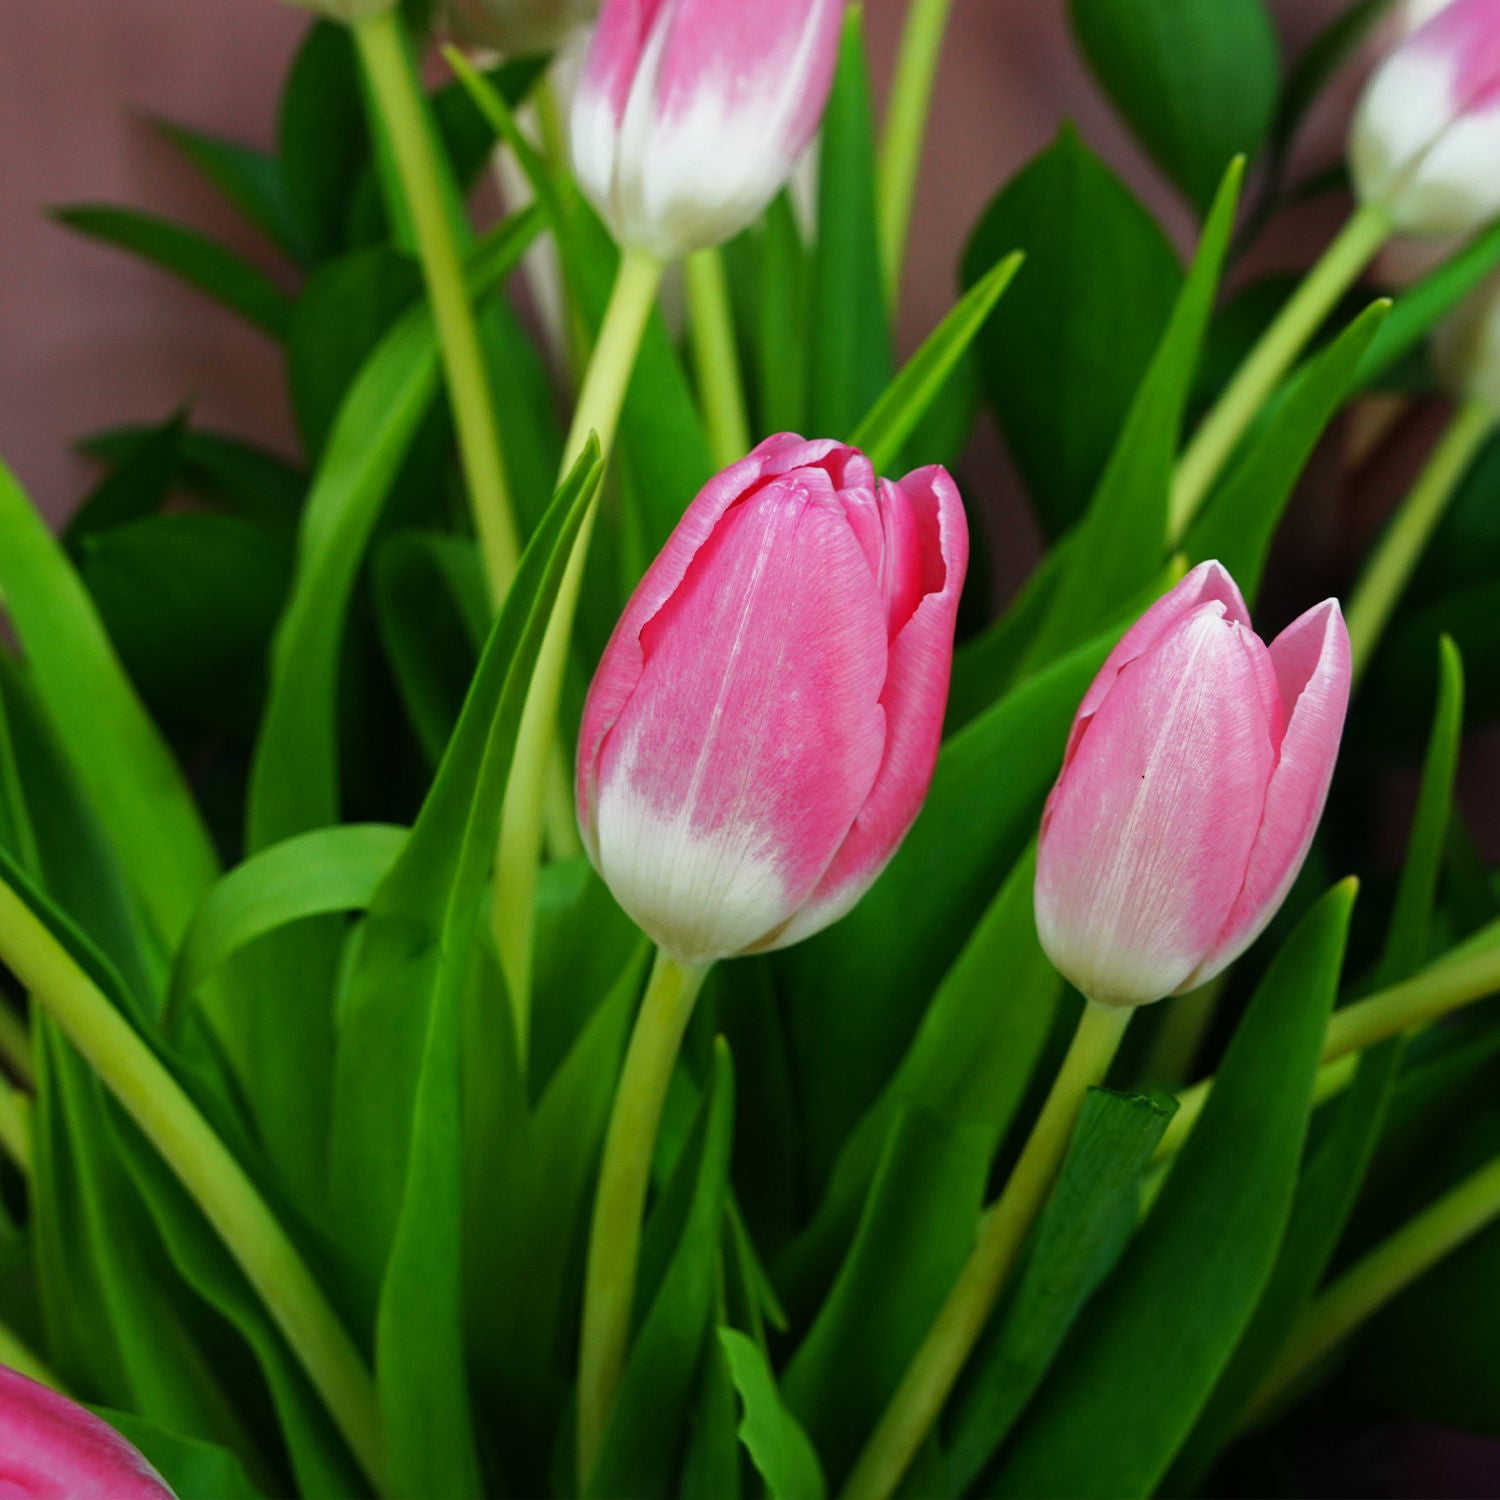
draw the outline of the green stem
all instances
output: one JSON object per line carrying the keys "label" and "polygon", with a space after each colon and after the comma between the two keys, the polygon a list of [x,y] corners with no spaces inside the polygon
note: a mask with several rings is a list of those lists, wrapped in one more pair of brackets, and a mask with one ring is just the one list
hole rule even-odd
{"label": "green stem", "polygon": [[682,1041],[708,968],[682,964],[659,952],[634,1028],[610,1116],[595,1198],[587,1258],[579,1365],[577,1453],[579,1488],[584,1491],[601,1446],[625,1360],[634,1295],[643,1215],[662,1110]]}
{"label": "green stem", "polygon": [[1140,1075],[1146,1083],[1168,1087],[1179,1085],[1187,1078],[1211,1025],[1227,979],[1227,971],[1191,993],[1176,998],[1170,1006],[1165,1006]]}
{"label": "green stem", "polygon": [[[503,814],[495,882],[495,936],[523,1044],[529,1033],[535,903],[550,762],[555,754],[556,724],[568,653],[597,506],[597,501],[580,530],[548,625],[525,706]],[[664,269],[661,262],[643,251],[625,250],[612,297],[588,370],[565,450],[562,474],[569,473],[592,432],[597,434],[606,459],[610,452],[637,354]]]}
{"label": "green stem", "polygon": [[1388,210],[1374,203],[1359,208],[1260,340],[1197,431],[1178,465],[1172,491],[1167,542],[1170,551],[1178,546],[1247,429],[1343,295],[1350,289],[1393,232]]}
{"label": "green stem", "polygon": [[520,553],[493,399],[472,304],[465,283],[461,253],[441,188],[441,167],[416,78],[406,48],[398,9],[367,16],[352,28],[372,94],[384,120],[413,224],[426,287],[438,336],[474,520],[492,599],[498,604],[509,588]]}
{"label": "green stem", "polygon": [[1460,482],[1468,472],[1478,452],[1500,424],[1500,415],[1478,401],[1470,401],[1458,410],[1413,487],[1386,530],[1369,561],[1346,612],[1356,684],[1362,676],[1420,558]]}
{"label": "green stem", "polygon": [[42,1009],[46,1011],[125,1108],[204,1213],[268,1309],[373,1484],[380,1491],[384,1473],[383,1440],[373,1382],[359,1354],[295,1247],[244,1171],[163,1064],[8,883],[0,882],[0,955]]}
{"label": "green stem", "polygon": [[0,1146],[24,1175],[30,1178],[33,1168],[33,1138],[30,1096],[23,1093],[4,1078],[0,1078]]}
{"label": "green stem", "polygon": [[879,165],[878,224],[886,294],[892,311],[898,307],[915,193],[929,117],[932,96],[952,0],[911,0],[892,83]]}
{"label": "green stem", "polygon": [[1002,1194],[983,1221],[977,1244],[862,1454],[843,1491],[843,1500],[886,1500],[896,1492],[911,1461],[933,1425],[991,1315],[1033,1223],[1053,1183],[1089,1088],[1101,1083],[1120,1044],[1133,1010],[1088,1003],[1045,1103]]}
{"label": "green stem", "polygon": [[1304,1311],[1294,1328],[1281,1355],[1248,1409],[1246,1420],[1251,1423],[1264,1414],[1291,1385],[1332,1348],[1436,1264],[1500,1217],[1500,1161],[1498,1157],[1460,1184],[1357,1262]]}
{"label": "green stem", "polygon": [[695,366],[714,466],[720,470],[745,457],[751,447],[750,430],[736,347],[732,312],[721,251],[715,246],[689,256],[684,265]]}
{"label": "green stem", "polygon": [[26,1019],[10,1005],[0,1001],[0,1063],[18,1083],[29,1089],[35,1088],[35,1067],[29,1027]]}

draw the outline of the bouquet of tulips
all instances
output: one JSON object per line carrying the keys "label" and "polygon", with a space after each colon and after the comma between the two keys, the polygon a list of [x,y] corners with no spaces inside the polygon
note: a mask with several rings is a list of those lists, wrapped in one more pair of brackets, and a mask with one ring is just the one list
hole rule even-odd
{"label": "bouquet of tulips", "polygon": [[[276,277],[190,229],[115,207],[65,209],[71,226],[183,276],[279,340],[305,451],[296,464],[177,417],[84,440],[106,473],[57,538],[0,468],[0,965],[0,1492],[27,1496],[610,1497],[695,1500],[1352,1492],[1338,1452],[1412,1421],[1500,1436],[1500,888],[1454,792],[1464,733],[1494,719],[1500,622],[1500,0],[1350,5],[1291,70],[1261,0],[1070,0],[1088,65],[1199,226],[1186,265],[1147,211],[1071,130],[1003,185],[964,248],[953,310],[899,363],[891,337],[948,0],[912,0],[884,120],[875,120],[859,9],[829,0],[511,0],[317,0],[270,154],[173,126],[169,136],[297,272]],[[971,502],[981,411],[998,419],[1046,545],[1018,598],[989,605],[990,556],[1017,543]],[[1255,281],[1243,259],[1287,203],[1350,186],[1357,207],[1307,274]],[[1281,520],[1377,488],[1403,434],[1423,440],[1410,490],[1315,569]],[[1343,171],[1308,180],[1288,168],[1299,125],[1347,58],[1374,58]],[[1425,274],[1402,283],[1378,256],[1393,238],[1426,243]],[[470,192],[494,172],[506,210],[481,233]]]}

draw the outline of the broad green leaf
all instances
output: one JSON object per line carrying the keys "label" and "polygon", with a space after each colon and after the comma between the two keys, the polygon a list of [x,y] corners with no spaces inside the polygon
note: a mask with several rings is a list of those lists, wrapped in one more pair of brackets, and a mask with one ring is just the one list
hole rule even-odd
{"label": "broad green leaf", "polygon": [[1151,581],[1161,567],[1174,468],[1193,376],[1214,305],[1235,216],[1244,162],[1231,164],[1203,231],[1198,253],[1085,516],[1066,576],[1060,583],[1053,605],[1025,660],[1033,667],[1086,638]]}
{"label": "broad green leaf", "polygon": [[694,1500],[711,1495],[717,1500],[740,1500],[743,1468],[737,1434],[739,1405],[728,1357],[720,1343],[710,1340],[702,1353],[696,1398],[689,1416],[689,1426],[677,1492],[679,1500]]}
{"label": "broad green leaf", "polygon": [[107,836],[125,857],[134,897],[164,954],[171,951],[216,872],[217,861],[180,770],[139,701],[75,572],[8,470],[0,464],[0,593],[28,661],[36,694]]}
{"label": "broad green leaf", "polygon": [[150,515],[159,510],[172,491],[178,473],[186,421],[186,413],[179,412],[157,427],[147,431],[73,513],[63,531],[64,540],[75,557],[82,538]]}
{"label": "broad green leaf", "polygon": [[1227,166],[1237,155],[1253,159],[1267,138],[1276,111],[1280,81],[1280,58],[1275,25],[1263,0],[1069,0],[1072,25],[1093,72],[1147,150],[1200,211],[1208,211]]}
{"label": "broad green leaf", "polygon": [[1091,1089],[1086,1099],[1055,1184],[1033,1232],[1016,1289],[974,1360],[946,1435],[948,1495],[968,1494],[1039,1385],[1079,1312],[1113,1267],[1134,1230],[1138,1218],[1141,1180],[1176,1105],[1153,1096]]}
{"label": "broad green leaf", "polygon": [[[648,1221],[636,1297],[639,1321],[594,1471],[579,1489],[592,1500],[627,1495],[645,1500],[668,1494],[697,1366],[712,1329],[718,1253],[725,1206],[734,1114],[734,1074],[727,1045],[719,1038],[714,1046],[712,1074],[691,1139],[681,1154],[674,1178]],[[665,1259],[654,1293],[650,1292],[649,1261]],[[663,1231],[674,1230],[671,1245],[664,1244]]]}
{"label": "broad green leaf", "polygon": [[167,120],[157,120],[156,129],[172,145],[251,222],[292,259],[305,265],[310,256],[294,215],[280,162],[272,155],[230,140]]}
{"label": "broad green leaf", "polygon": [[139,1415],[97,1408],[97,1414],[132,1444],[159,1473],[179,1500],[262,1500],[263,1492],[252,1483],[239,1459],[226,1449],[199,1440],[182,1437]]}
{"label": "broad green leaf", "polygon": [[974,284],[902,369],[854,431],[849,443],[865,451],[878,475],[892,468],[908,439],[931,408],[1021,266],[1023,257],[1016,253],[1003,260]]}
{"label": "broad green leaf", "polygon": [[1068,126],[1053,143],[1003,188],[980,219],[962,259],[962,283],[971,287],[1013,251],[1026,254],[1013,294],[1004,299],[979,336],[978,347],[981,380],[1047,537],[1056,539],[1084,514],[1181,288],[1182,274],[1173,248],[1153,218]]}
{"label": "broad green leaf", "polygon": [[220,243],[180,224],[134,210],[103,205],[76,205],[55,210],[55,219],[75,232],[138,257],[205,293],[278,340],[285,336],[291,303],[277,285],[263,272]]}
{"label": "broad green leaf", "polygon": [[1145,1225],[1054,1365],[999,1471],[995,1494],[1010,1496],[1127,1497],[1153,1494],[1214,1388],[1271,1274],[1292,1202],[1322,1043],[1338,982],[1355,885],[1346,881],[1323,899],[1295,930],[1262,981],[1226,1053],[1205,1112],[1176,1163]]}
{"label": "broad green leaf", "polygon": [[891,378],[893,359],[876,229],[876,179],[873,111],[860,8],[854,7],[846,15],[835,80],[823,121],[820,152],[818,230],[812,258],[812,313],[805,327],[817,330],[816,337],[802,339],[803,353],[810,356],[809,425],[814,432],[838,435],[850,432],[871,408]]}
{"label": "broad green leaf", "polygon": [[1305,464],[1330,421],[1352,393],[1360,363],[1386,318],[1390,304],[1381,302],[1370,307],[1326,350],[1295,376],[1277,400],[1243,456],[1187,536],[1183,547],[1192,562],[1213,558],[1222,562],[1239,584],[1247,600],[1254,601],[1275,529]]}
{"label": "broad green leaf", "polygon": [[721,1327],[717,1332],[744,1410],[738,1436],[763,1480],[770,1500],[824,1500],[826,1489],[818,1455],[806,1433],[782,1401],[773,1371],[756,1343],[735,1328]]}
{"label": "broad green leaf", "polygon": [[784,192],[774,200],[761,222],[749,231],[746,240],[754,259],[754,310],[750,343],[754,362],[756,409],[760,433],[806,430],[809,371],[803,340],[808,326],[812,267],[789,193]]}

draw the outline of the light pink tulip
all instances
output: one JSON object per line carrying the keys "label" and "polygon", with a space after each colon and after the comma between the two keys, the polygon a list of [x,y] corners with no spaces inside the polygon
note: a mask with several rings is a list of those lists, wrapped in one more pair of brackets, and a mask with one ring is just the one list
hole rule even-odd
{"label": "light pink tulip", "polygon": [[604,655],[585,705],[576,778],[579,817],[588,851],[621,905],[660,946],[681,961],[699,962],[786,946],[819,931],[849,910],[890,860],[920,808],[933,772],[947,695],[956,612],[967,563],[967,529],[958,490],[942,468],[921,469],[898,483],[877,479],[865,455],[847,446],[786,435],[771,439],[711,481],[695,500],[629,603]]}
{"label": "light pink tulip", "polygon": [[669,259],[724,241],[748,225],[776,195],[817,130],[830,91],[844,0],[605,0],[572,110],[573,158],[579,182],[619,241]]}
{"label": "light pink tulip", "polygon": [[1450,0],[1393,51],[1370,80],[1355,117],[1350,142],[1350,164],[1361,200],[1387,205],[1399,231],[1427,235],[1468,234],[1500,214],[1500,11],[1500,0]]}
{"label": "light pink tulip", "polygon": [[10,1369],[0,1366],[0,1495],[9,1500],[172,1500],[171,1491],[141,1455],[105,1422],[63,1397]]}
{"label": "light pink tulip", "polygon": [[1280,906],[1303,863],[1320,820],[1337,756],[1350,689],[1350,648],[1339,605],[1331,599],[1302,615],[1267,648],[1256,634],[1236,584],[1216,561],[1199,565],[1142,616],[1111,653],[1080,706],[1041,825],[1035,909],[1041,943],[1057,968],[1086,996],[1103,1004],[1136,1005],[1195,988],[1225,968],[1254,941]]}

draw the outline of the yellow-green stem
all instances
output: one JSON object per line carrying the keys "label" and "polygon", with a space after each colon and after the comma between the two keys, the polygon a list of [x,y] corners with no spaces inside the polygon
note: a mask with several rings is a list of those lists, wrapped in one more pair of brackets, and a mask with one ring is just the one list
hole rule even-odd
{"label": "yellow-green stem", "polygon": [[4,1078],[0,1076],[0,1146],[25,1176],[31,1176],[33,1157],[33,1138],[30,1096],[23,1093]]}
{"label": "yellow-green stem", "polygon": [[9,1004],[0,1001],[0,1063],[15,1081],[28,1088],[35,1087],[35,1068],[29,1027],[26,1018]]}
{"label": "yellow-green stem", "polygon": [[1245,1420],[1251,1424],[1268,1410],[1288,1388],[1330,1350],[1438,1262],[1500,1217],[1500,1161],[1498,1157],[1449,1192],[1356,1263],[1307,1308],[1296,1324],[1281,1355],[1252,1402]]}
{"label": "yellow-green stem", "polygon": [[1500,424],[1500,414],[1480,402],[1470,401],[1457,411],[1412,489],[1384,532],[1353,594],[1346,614],[1356,683],[1360,680],[1415,568],[1456,489],[1469,470],[1480,449]]}
{"label": "yellow-green stem", "polygon": [[9,885],[0,881],[0,957],[29,991],[34,1002],[49,1014],[138,1125],[199,1206],[264,1303],[377,1491],[381,1490],[384,1473],[383,1439],[373,1382],[357,1350],[291,1240],[243,1170],[169,1072],[108,999]]}
{"label": "yellow-green stem", "polygon": [[1393,232],[1389,211],[1370,203],[1358,209],[1251,352],[1200,427],[1178,464],[1172,491],[1167,541],[1170,550],[1181,543],[1205,499],[1250,425],[1341,298],[1350,289]]}
{"label": "yellow-green stem", "polygon": [[911,0],[895,69],[888,105],[879,166],[878,199],[879,235],[886,294],[892,311],[898,307],[915,194],[935,82],[952,0]]}
{"label": "yellow-green stem", "polygon": [[732,312],[721,250],[714,246],[689,256],[684,265],[695,368],[714,466],[721,469],[743,458],[750,449],[750,431],[736,345]]}
{"label": "yellow-green stem", "polygon": [[606,1137],[594,1205],[587,1259],[579,1364],[577,1452],[579,1489],[584,1491],[600,1449],[626,1357],[643,1216],[662,1108],[684,1035],[708,969],[682,964],[659,952],[636,1022],[615,1096]]}
{"label": "yellow-green stem", "polygon": [[[504,809],[495,878],[495,936],[512,1001],[524,1055],[529,1026],[536,891],[550,763],[556,755],[556,724],[568,653],[597,506],[597,501],[580,528],[543,642],[525,706]],[[664,268],[660,261],[643,251],[624,251],[612,297],[587,373],[566,447],[562,471],[565,476],[580,455],[591,433],[596,433],[606,458],[611,450],[634,363]]]}
{"label": "yellow-green stem", "polygon": [[352,28],[374,100],[386,125],[414,229],[427,292],[438,337],[472,511],[492,600],[498,605],[508,590],[518,562],[519,546],[495,409],[474,311],[465,282],[461,252],[441,189],[440,165],[405,42],[399,9],[370,15]]}
{"label": "yellow-green stem", "polygon": [[1102,1082],[1133,1012],[1128,1008],[1103,1006],[1087,1003],[1072,1043],[1002,1195],[983,1220],[977,1244],[844,1487],[843,1500],[886,1500],[896,1492],[914,1455],[932,1427],[992,1313],[1032,1225],[1053,1184],[1088,1089]]}

